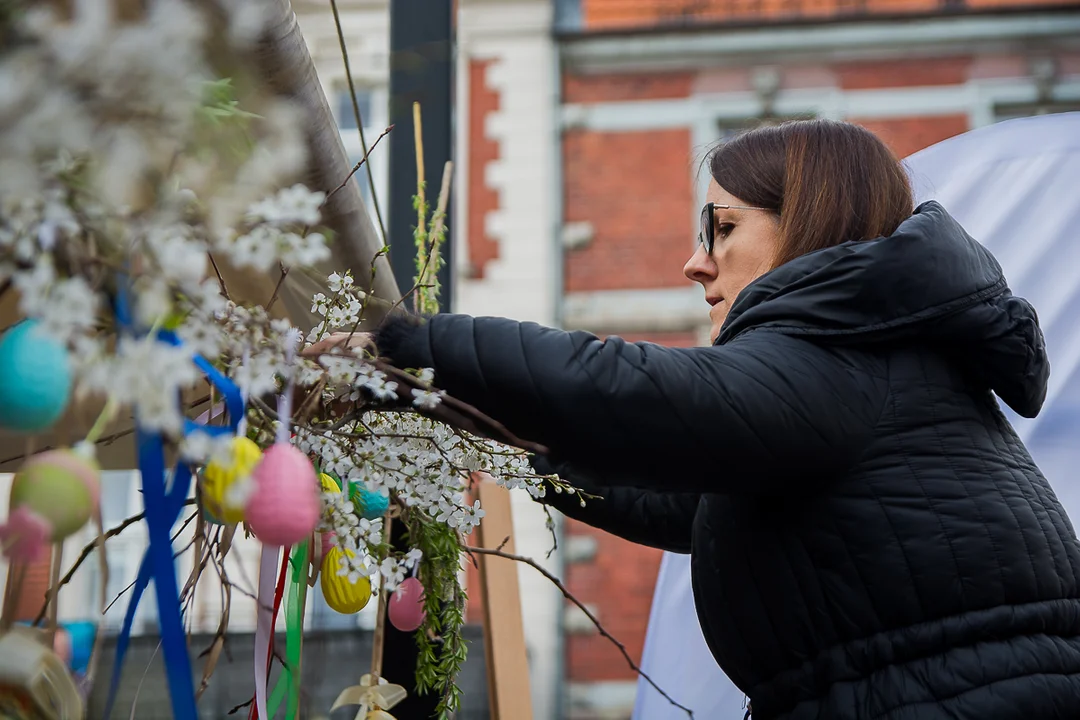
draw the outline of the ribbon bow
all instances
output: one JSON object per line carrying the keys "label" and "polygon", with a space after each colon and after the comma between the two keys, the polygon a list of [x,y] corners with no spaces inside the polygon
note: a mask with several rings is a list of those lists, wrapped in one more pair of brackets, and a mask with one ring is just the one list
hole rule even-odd
{"label": "ribbon bow", "polygon": [[342,691],[332,707],[331,712],[348,705],[358,705],[357,720],[397,720],[387,711],[405,699],[407,692],[403,686],[388,683],[385,679],[378,678],[370,674],[364,674],[361,679],[359,685],[351,686]]}

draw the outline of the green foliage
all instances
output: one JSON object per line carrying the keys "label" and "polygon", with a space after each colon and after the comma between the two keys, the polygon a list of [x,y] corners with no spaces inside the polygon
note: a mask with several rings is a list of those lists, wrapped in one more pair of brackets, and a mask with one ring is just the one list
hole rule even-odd
{"label": "green foliage", "polygon": [[230,78],[223,78],[205,83],[202,105],[199,110],[202,117],[212,123],[219,125],[230,120],[244,121],[258,118],[258,115],[242,110],[236,97],[235,89]]}
{"label": "green foliage", "polygon": [[429,205],[423,198],[424,183],[418,185],[418,192],[413,198],[413,206],[418,215],[418,223],[414,230],[414,242],[417,248],[414,305],[417,312],[426,315],[436,314],[439,310],[438,300],[440,289],[438,274],[445,263],[440,251],[446,237],[446,229],[443,223],[445,219],[445,212],[436,211],[432,213]]}
{"label": "green foliage", "polygon": [[235,86],[230,78],[222,78],[217,80],[205,83],[203,90],[203,98],[196,117],[196,135],[207,140],[205,152],[225,151],[236,157],[246,157],[254,147],[254,140],[250,133],[251,120],[259,119],[260,116],[242,109],[238,100]]}
{"label": "green foliage", "polygon": [[464,623],[465,595],[459,580],[461,549],[456,531],[443,523],[436,523],[415,513],[409,524],[409,544],[422,550],[423,557],[420,563],[420,579],[425,588],[425,619],[415,636],[419,651],[416,672],[416,687],[420,693],[438,692],[441,696],[436,717],[440,720],[449,720],[459,708],[462,694],[455,681],[467,656],[467,647],[462,635]]}

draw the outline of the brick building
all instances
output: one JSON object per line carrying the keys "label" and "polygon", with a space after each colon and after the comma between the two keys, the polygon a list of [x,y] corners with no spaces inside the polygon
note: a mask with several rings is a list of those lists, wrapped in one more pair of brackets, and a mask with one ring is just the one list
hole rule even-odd
{"label": "brick building", "polygon": [[[825,117],[857,121],[881,136],[900,157],[978,126],[1017,116],[1080,109],[1080,3],[970,0],[459,0],[458,155],[466,160],[458,188],[459,311],[505,315],[683,347],[707,341],[708,321],[701,291],[684,279],[680,269],[692,250],[708,175],[698,169],[707,147],[724,136],[760,122],[802,117]],[[640,656],[660,554],[575,523],[564,526],[563,577],[636,658]],[[626,718],[634,701],[635,679],[616,649],[568,604],[563,615],[563,714],[566,718]]]}
{"label": "brick building", "polygon": [[[702,292],[683,277],[680,268],[693,249],[698,216],[708,178],[698,164],[711,143],[761,121],[810,116],[854,120],[877,132],[900,156],[976,127],[1027,114],[1080,110],[1080,0],[457,0],[455,239],[455,310],[475,314],[491,314],[685,347],[707,341],[708,319]],[[541,576],[523,565],[520,573],[536,720],[630,717],[636,679],[614,647]],[[640,658],[660,554],[575,523],[557,527],[561,550],[544,561],[636,657]],[[387,123],[389,57],[388,0],[338,0],[369,143]],[[347,152],[362,156],[331,14],[323,0],[293,0],[327,96],[336,112]],[[517,551],[542,560],[551,543],[543,512],[523,494],[515,494],[514,505]],[[385,207],[386,157],[376,151],[372,159],[377,194]],[[116,481],[116,512],[131,510],[131,484]],[[140,537],[133,537],[131,552],[116,551],[110,563],[136,561]],[[95,597],[92,577],[84,589],[61,598]],[[253,613],[238,611],[237,630],[253,621]],[[42,570],[35,579],[39,599],[48,578]],[[207,598],[206,624],[216,620],[212,598]],[[114,567],[115,583],[135,568]],[[370,627],[370,612],[351,624]],[[142,624],[153,630],[152,608]],[[312,620],[319,627],[340,619]]]}

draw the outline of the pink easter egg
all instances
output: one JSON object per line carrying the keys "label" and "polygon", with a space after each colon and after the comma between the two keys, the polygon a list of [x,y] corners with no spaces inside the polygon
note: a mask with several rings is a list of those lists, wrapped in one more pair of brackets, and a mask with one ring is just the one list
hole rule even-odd
{"label": "pink easter egg", "polygon": [[318,481],[312,464],[302,452],[290,444],[278,443],[267,449],[252,474],[254,488],[245,510],[246,521],[252,532],[264,545],[289,546],[300,542],[312,534],[320,518],[321,506]]}
{"label": "pink easter egg", "polygon": [[423,623],[425,617],[424,602],[424,588],[417,578],[407,578],[391,595],[388,605],[388,616],[391,623],[394,627],[403,632],[413,632]]}
{"label": "pink easter egg", "polygon": [[0,525],[0,545],[4,548],[3,553],[10,561],[26,564],[36,562],[47,556],[47,550],[53,531],[53,524],[24,505],[17,508],[10,515],[6,523]]}
{"label": "pink easter egg", "polygon": [[54,652],[66,667],[71,665],[73,654],[72,642],[71,637],[64,628],[57,628],[54,638],[53,647]]}
{"label": "pink easter egg", "polygon": [[321,534],[320,539],[320,556],[325,557],[329,552],[331,548],[335,546],[335,542],[336,534],[332,532],[326,532]]}

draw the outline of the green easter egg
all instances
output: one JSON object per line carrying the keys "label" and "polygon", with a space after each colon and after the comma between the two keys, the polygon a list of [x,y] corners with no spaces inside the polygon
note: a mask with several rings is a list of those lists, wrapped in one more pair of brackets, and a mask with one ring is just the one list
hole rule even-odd
{"label": "green easter egg", "polygon": [[[31,458],[16,475],[11,486],[10,508],[27,507],[50,523],[53,529],[51,541],[60,541],[81,529],[89,520],[93,513],[100,490],[97,484],[97,472],[93,465],[69,452],[55,462],[60,451],[55,451]],[[75,460],[83,464],[82,468],[73,468]],[[93,475],[93,482],[88,482],[89,475]]]}

